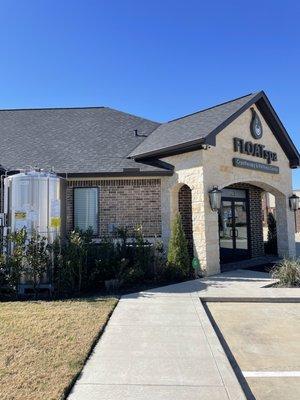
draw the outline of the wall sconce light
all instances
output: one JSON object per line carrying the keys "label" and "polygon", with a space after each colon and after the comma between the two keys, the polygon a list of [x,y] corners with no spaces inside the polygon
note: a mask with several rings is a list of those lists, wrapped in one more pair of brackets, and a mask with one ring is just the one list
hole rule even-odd
{"label": "wall sconce light", "polygon": [[293,194],[293,195],[289,197],[289,202],[290,208],[294,213],[295,233],[296,231],[297,233],[297,219],[296,212],[299,208],[299,197],[297,195]]}
{"label": "wall sconce light", "polygon": [[299,197],[297,195],[293,194],[293,195],[289,197],[289,201],[290,209],[293,211],[297,211],[299,207]]}
{"label": "wall sconce light", "polygon": [[209,198],[212,211],[218,211],[221,207],[221,203],[222,191],[216,186],[214,186],[212,190],[209,191]]}

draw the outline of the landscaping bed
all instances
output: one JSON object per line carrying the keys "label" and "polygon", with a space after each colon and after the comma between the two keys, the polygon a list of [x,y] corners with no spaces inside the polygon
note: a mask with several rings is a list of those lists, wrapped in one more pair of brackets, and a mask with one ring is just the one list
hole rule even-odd
{"label": "landscaping bed", "polygon": [[1,400],[38,400],[42,399],[53,400],[63,399],[78,374],[81,370],[92,347],[105,325],[117,302],[116,298],[108,298],[91,297],[61,301],[17,302],[9,302],[0,304],[0,384]]}

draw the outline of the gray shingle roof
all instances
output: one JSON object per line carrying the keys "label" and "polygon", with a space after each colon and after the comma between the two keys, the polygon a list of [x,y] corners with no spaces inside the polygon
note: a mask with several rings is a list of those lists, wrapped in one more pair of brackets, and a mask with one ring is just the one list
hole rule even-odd
{"label": "gray shingle roof", "polygon": [[[263,91],[245,96],[187,116],[162,124],[105,107],[10,110],[0,110],[0,165],[10,169],[21,169],[29,165],[40,168],[49,169],[53,167],[56,172],[72,174],[93,174],[138,175],[137,169],[143,174],[171,174],[171,166],[154,160],[168,153],[182,152],[198,148],[205,143],[214,145],[215,135],[231,122],[241,113],[251,105],[255,103],[269,125],[278,141],[289,158],[291,167],[300,166],[300,155]],[[137,129],[138,135],[133,132]]]}
{"label": "gray shingle roof", "polygon": [[124,168],[139,168],[144,172],[153,172],[164,171],[164,169],[143,164],[127,159],[127,155],[146,138],[133,135],[136,128],[139,134],[148,135],[160,125],[155,122],[104,107],[96,108],[47,109],[5,110],[0,111],[0,163],[6,168],[19,169],[29,165],[47,169],[54,167],[55,172],[64,173],[117,173],[122,172]]}
{"label": "gray shingle roof", "polygon": [[149,155],[162,150],[171,148],[205,138],[221,124],[257,95],[257,92],[216,106],[208,109],[203,110],[169,122],[162,124],[156,129],[136,148],[131,152],[130,157],[137,157]]}

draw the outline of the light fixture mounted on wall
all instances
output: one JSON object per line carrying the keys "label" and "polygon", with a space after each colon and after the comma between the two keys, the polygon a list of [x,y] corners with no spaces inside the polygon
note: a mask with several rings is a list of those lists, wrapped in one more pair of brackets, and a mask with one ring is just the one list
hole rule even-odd
{"label": "light fixture mounted on wall", "polygon": [[299,208],[299,197],[297,195],[293,194],[293,195],[289,197],[289,201],[290,209],[293,211],[297,211]]}
{"label": "light fixture mounted on wall", "polygon": [[209,198],[212,211],[216,211],[220,210],[221,206],[221,202],[222,192],[217,186],[214,186],[212,190],[209,191]]}
{"label": "light fixture mounted on wall", "polygon": [[299,197],[297,195],[293,194],[293,195],[289,197],[289,203],[291,211],[295,212],[294,213],[294,216],[295,232],[297,232],[297,217],[296,213],[299,208]]}

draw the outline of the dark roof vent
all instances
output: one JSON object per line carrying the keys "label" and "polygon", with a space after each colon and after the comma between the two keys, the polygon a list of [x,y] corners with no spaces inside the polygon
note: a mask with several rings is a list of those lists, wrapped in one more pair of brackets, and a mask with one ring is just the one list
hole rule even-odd
{"label": "dark roof vent", "polygon": [[140,168],[123,168],[123,172],[129,172],[131,173],[140,172]]}
{"label": "dark roof vent", "polygon": [[138,133],[138,130],[136,129],[134,129],[134,136],[137,137],[147,137],[147,135],[146,134],[142,134]]}

